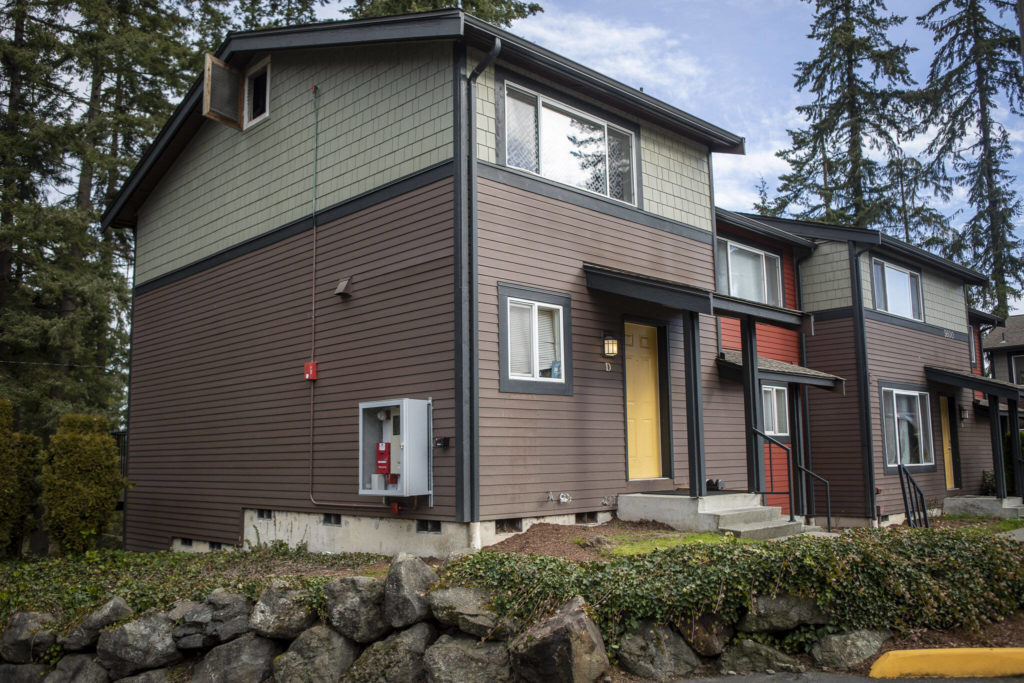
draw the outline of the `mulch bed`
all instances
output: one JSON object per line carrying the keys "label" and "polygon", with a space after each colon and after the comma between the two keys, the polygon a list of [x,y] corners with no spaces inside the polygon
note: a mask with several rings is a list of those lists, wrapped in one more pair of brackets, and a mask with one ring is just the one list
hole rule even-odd
{"label": "mulch bed", "polygon": [[607,561],[607,557],[601,554],[598,549],[584,547],[577,541],[599,536],[608,537],[626,534],[637,534],[671,532],[676,531],[665,524],[654,522],[628,522],[615,519],[608,523],[597,526],[575,525],[560,525],[544,523],[533,525],[523,532],[491,546],[485,549],[501,552],[554,556],[576,561]]}

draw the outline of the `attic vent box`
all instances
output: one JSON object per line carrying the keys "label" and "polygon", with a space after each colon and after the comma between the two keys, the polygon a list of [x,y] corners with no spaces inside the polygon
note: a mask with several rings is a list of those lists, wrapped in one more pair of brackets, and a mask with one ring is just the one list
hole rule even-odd
{"label": "attic vent box", "polygon": [[359,495],[405,497],[432,494],[432,401],[406,398],[359,403]]}
{"label": "attic vent box", "polygon": [[203,92],[203,115],[226,125],[242,130],[268,116],[269,104],[270,70],[269,57],[260,60],[245,73],[208,53],[205,57]]}

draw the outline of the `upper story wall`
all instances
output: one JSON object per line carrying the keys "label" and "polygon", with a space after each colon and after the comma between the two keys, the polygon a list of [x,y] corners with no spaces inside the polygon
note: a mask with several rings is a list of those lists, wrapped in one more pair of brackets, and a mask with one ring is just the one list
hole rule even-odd
{"label": "upper story wall", "polygon": [[453,157],[452,74],[452,47],[450,42],[396,44],[271,53],[269,117],[243,131],[206,120],[139,211],[137,234],[136,284],[143,283],[309,215],[312,209],[314,122],[312,85],[318,85],[319,143],[317,170],[317,206],[321,209]]}
{"label": "upper story wall", "polygon": [[[703,145],[644,123],[630,121],[636,128],[636,141],[639,151],[639,171],[636,175],[641,209],[661,217],[712,232],[713,213],[708,149]],[[504,101],[502,80],[493,65],[482,73],[477,82],[476,104],[477,154],[480,160],[491,163],[499,163],[498,145],[504,144],[504,134],[500,127],[505,115],[500,110]],[[562,104],[568,98],[588,106],[588,113],[599,117],[603,113],[614,118],[629,119],[626,115],[590,98],[566,93],[561,99]],[[564,89],[529,74],[526,78],[555,90],[550,99],[559,100]],[[473,69],[484,54],[471,49],[467,58],[467,69]],[[515,75],[510,75],[509,80],[515,81]]]}
{"label": "upper story wall", "polygon": [[[967,311],[964,285],[962,281],[924,268],[911,268],[921,274],[922,305],[924,322],[945,329],[966,334],[968,330]],[[860,257],[862,287],[865,307],[874,308],[871,265],[872,254],[868,252]],[[899,265],[903,265],[898,261],[881,256],[882,260]]]}
{"label": "upper story wall", "polygon": [[801,263],[800,280],[802,309],[809,312],[852,306],[848,247],[846,242],[820,242],[810,257]]}

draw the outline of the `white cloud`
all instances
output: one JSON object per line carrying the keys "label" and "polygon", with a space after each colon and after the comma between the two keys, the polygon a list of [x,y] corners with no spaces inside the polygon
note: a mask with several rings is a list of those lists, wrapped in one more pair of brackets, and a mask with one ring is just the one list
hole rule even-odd
{"label": "white cloud", "polygon": [[692,100],[705,86],[708,72],[699,59],[685,48],[686,36],[651,24],[632,24],[615,23],[581,13],[567,12],[547,7],[544,13],[515,23],[512,27],[513,32],[597,71],[676,105]]}

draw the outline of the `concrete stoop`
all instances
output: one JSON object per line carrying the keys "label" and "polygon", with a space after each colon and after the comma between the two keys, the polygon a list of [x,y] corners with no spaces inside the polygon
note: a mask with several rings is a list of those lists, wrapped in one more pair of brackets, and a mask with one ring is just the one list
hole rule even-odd
{"label": "concrete stoop", "polygon": [[1012,518],[1024,518],[1024,502],[1021,497],[1008,497],[1004,499],[999,499],[993,496],[963,495],[947,497],[943,501],[942,515],[963,514],[987,517]]}
{"label": "concrete stoop", "polygon": [[783,516],[780,507],[762,506],[760,495],[744,493],[726,493],[697,498],[674,494],[643,493],[618,496],[618,517],[626,521],[658,521],[679,530],[703,532],[730,532],[736,536],[760,540],[767,540],[795,535],[816,527],[807,527],[798,520],[790,522],[787,516]]}

